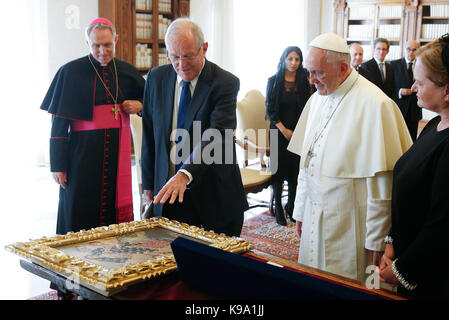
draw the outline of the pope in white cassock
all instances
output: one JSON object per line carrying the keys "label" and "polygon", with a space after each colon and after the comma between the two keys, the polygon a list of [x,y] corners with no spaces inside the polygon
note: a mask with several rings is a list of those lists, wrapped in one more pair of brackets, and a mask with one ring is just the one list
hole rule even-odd
{"label": "pope in white cassock", "polygon": [[350,56],[346,41],[338,35],[330,33],[318,36],[310,44],[304,64],[310,74],[310,82],[317,90],[308,101],[296,127],[288,148],[292,152],[301,156],[300,168],[293,217],[297,222],[297,229],[300,236],[299,263],[362,281],[366,278],[366,266],[373,264],[378,265],[384,246],[383,239],[388,234],[391,222],[390,213],[393,168],[397,160],[411,145],[412,141],[400,111],[396,104],[377,87],[360,75],[350,65]]}

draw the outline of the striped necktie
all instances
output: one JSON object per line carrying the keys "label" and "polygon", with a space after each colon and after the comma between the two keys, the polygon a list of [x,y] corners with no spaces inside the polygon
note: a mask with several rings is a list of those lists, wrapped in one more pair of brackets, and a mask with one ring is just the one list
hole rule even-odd
{"label": "striped necktie", "polygon": [[412,83],[413,81],[413,62],[409,62],[408,65],[408,69],[407,69],[408,71],[409,79]]}
{"label": "striped necktie", "polygon": [[383,69],[384,63],[382,62],[380,63],[379,64],[379,68],[381,76],[382,82],[382,84],[385,80],[384,67]]}
{"label": "striped necktie", "polygon": [[190,86],[190,82],[187,82],[183,80],[183,84],[179,105],[177,127],[178,129],[184,127],[186,118],[187,110],[190,104],[191,98]]}
{"label": "striped necktie", "polygon": [[[187,111],[191,100],[190,83],[183,80],[183,84],[179,105],[177,124],[177,129],[179,129],[184,128],[186,120]],[[179,143],[181,139],[181,136],[178,137],[176,152],[177,150],[178,157],[181,157],[182,152]],[[181,160],[179,163],[175,165],[175,171],[177,172],[182,165],[182,164]]]}

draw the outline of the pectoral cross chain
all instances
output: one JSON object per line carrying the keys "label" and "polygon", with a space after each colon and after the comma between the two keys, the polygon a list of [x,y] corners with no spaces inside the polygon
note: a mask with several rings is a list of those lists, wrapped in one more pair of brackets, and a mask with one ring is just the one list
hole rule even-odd
{"label": "pectoral cross chain", "polygon": [[115,120],[118,120],[118,112],[120,112],[120,108],[116,105],[118,104],[114,104],[114,108],[113,106],[112,110],[114,113]]}
{"label": "pectoral cross chain", "polygon": [[310,163],[311,159],[317,155],[313,152],[313,149],[312,149],[307,153],[305,167],[308,168]]}

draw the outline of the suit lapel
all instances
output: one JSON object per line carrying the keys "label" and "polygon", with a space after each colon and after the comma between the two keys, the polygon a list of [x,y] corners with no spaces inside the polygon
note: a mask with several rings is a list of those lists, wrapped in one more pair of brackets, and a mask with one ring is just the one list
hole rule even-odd
{"label": "suit lapel", "polygon": [[408,74],[407,65],[404,57],[403,59],[402,57],[401,62],[402,69],[401,71],[403,75],[404,76],[406,77],[404,78],[408,78]]}
{"label": "suit lapel", "polygon": [[211,65],[206,59],[202,72],[199,77],[191,100],[190,105],[187,111],[185,124],[183,129],[190,130],[194,118],[196,114],[200,108],[208,93],[210,89]]}
{"label": "suit lapel", "polygon": [[413,83],[413,78],[411,78],[409,77],[408,66],[406,61],[405,58],[402,58],[403,71],[404,75],[404,79],[408,79],[408,80],[409,85],[410,89]]}
{"label": "suit lapel", "polygon": [[372,57],[371,69],[373,73],[375,76],[375,81],[382,86],[383,82],[382,83],[382,78],[381,76],[379,67],[375,59],[373,58]]}
{"label": "suit lapel", "polygon": [[161,106],[163,106],[163,113],[162,111],[164,128],[163,132],[167,135],[165,137],[165,141],[169,141],[172,128],[173,109],[174,103],[174,93],[177,74],[172,67],[169,73],[168,71],[165,76],[163,81],[164,85],[162,97],[161,102]]}

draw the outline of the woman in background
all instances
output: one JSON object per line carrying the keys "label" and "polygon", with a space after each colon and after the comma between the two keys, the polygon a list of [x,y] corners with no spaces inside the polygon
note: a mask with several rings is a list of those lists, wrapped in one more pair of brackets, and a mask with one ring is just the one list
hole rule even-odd
{"label": "woman in background", "polygon": [[392,225],[390,233],[385,239],[386,249],[381,261],[380,274],[382,279],[394,285],[399,285],[398,292],[414,298],[449,298],[449,278],[447,274],[449,258],[449,241],[447,237],[449,230],[449,34],[416,50],[417,59],[414,71],[415,82],[411,89],[417,93],[418,105],[439,115],[429,121],[414,144],[396,163],[393,176],[392,209]]}
{"label": "woman in background", "polygon": [[277,171],[273,173],[273,186],[276,222],[280,225],[286,226],[287,224],[281,199],[283,183],[286,180],[288,184],[288,199],[285,210],[289,217],[293,221],[292,217],[298,177],[300,157],[297,155],[287,151],[287,147],[305,104],[310,96],[310,88],[307,77],[307,71],[302,67],[303,58],[301,50],[297,47],[291,46],[286,48],[281,56],[278,64],[277,73],[268,79],[266,98],[266,106],[267,116],[270,120],[270,129],[277,129],[278,137],[278,145],[270,145],[271,150],[277,148],[278,154],[278,162]]}

